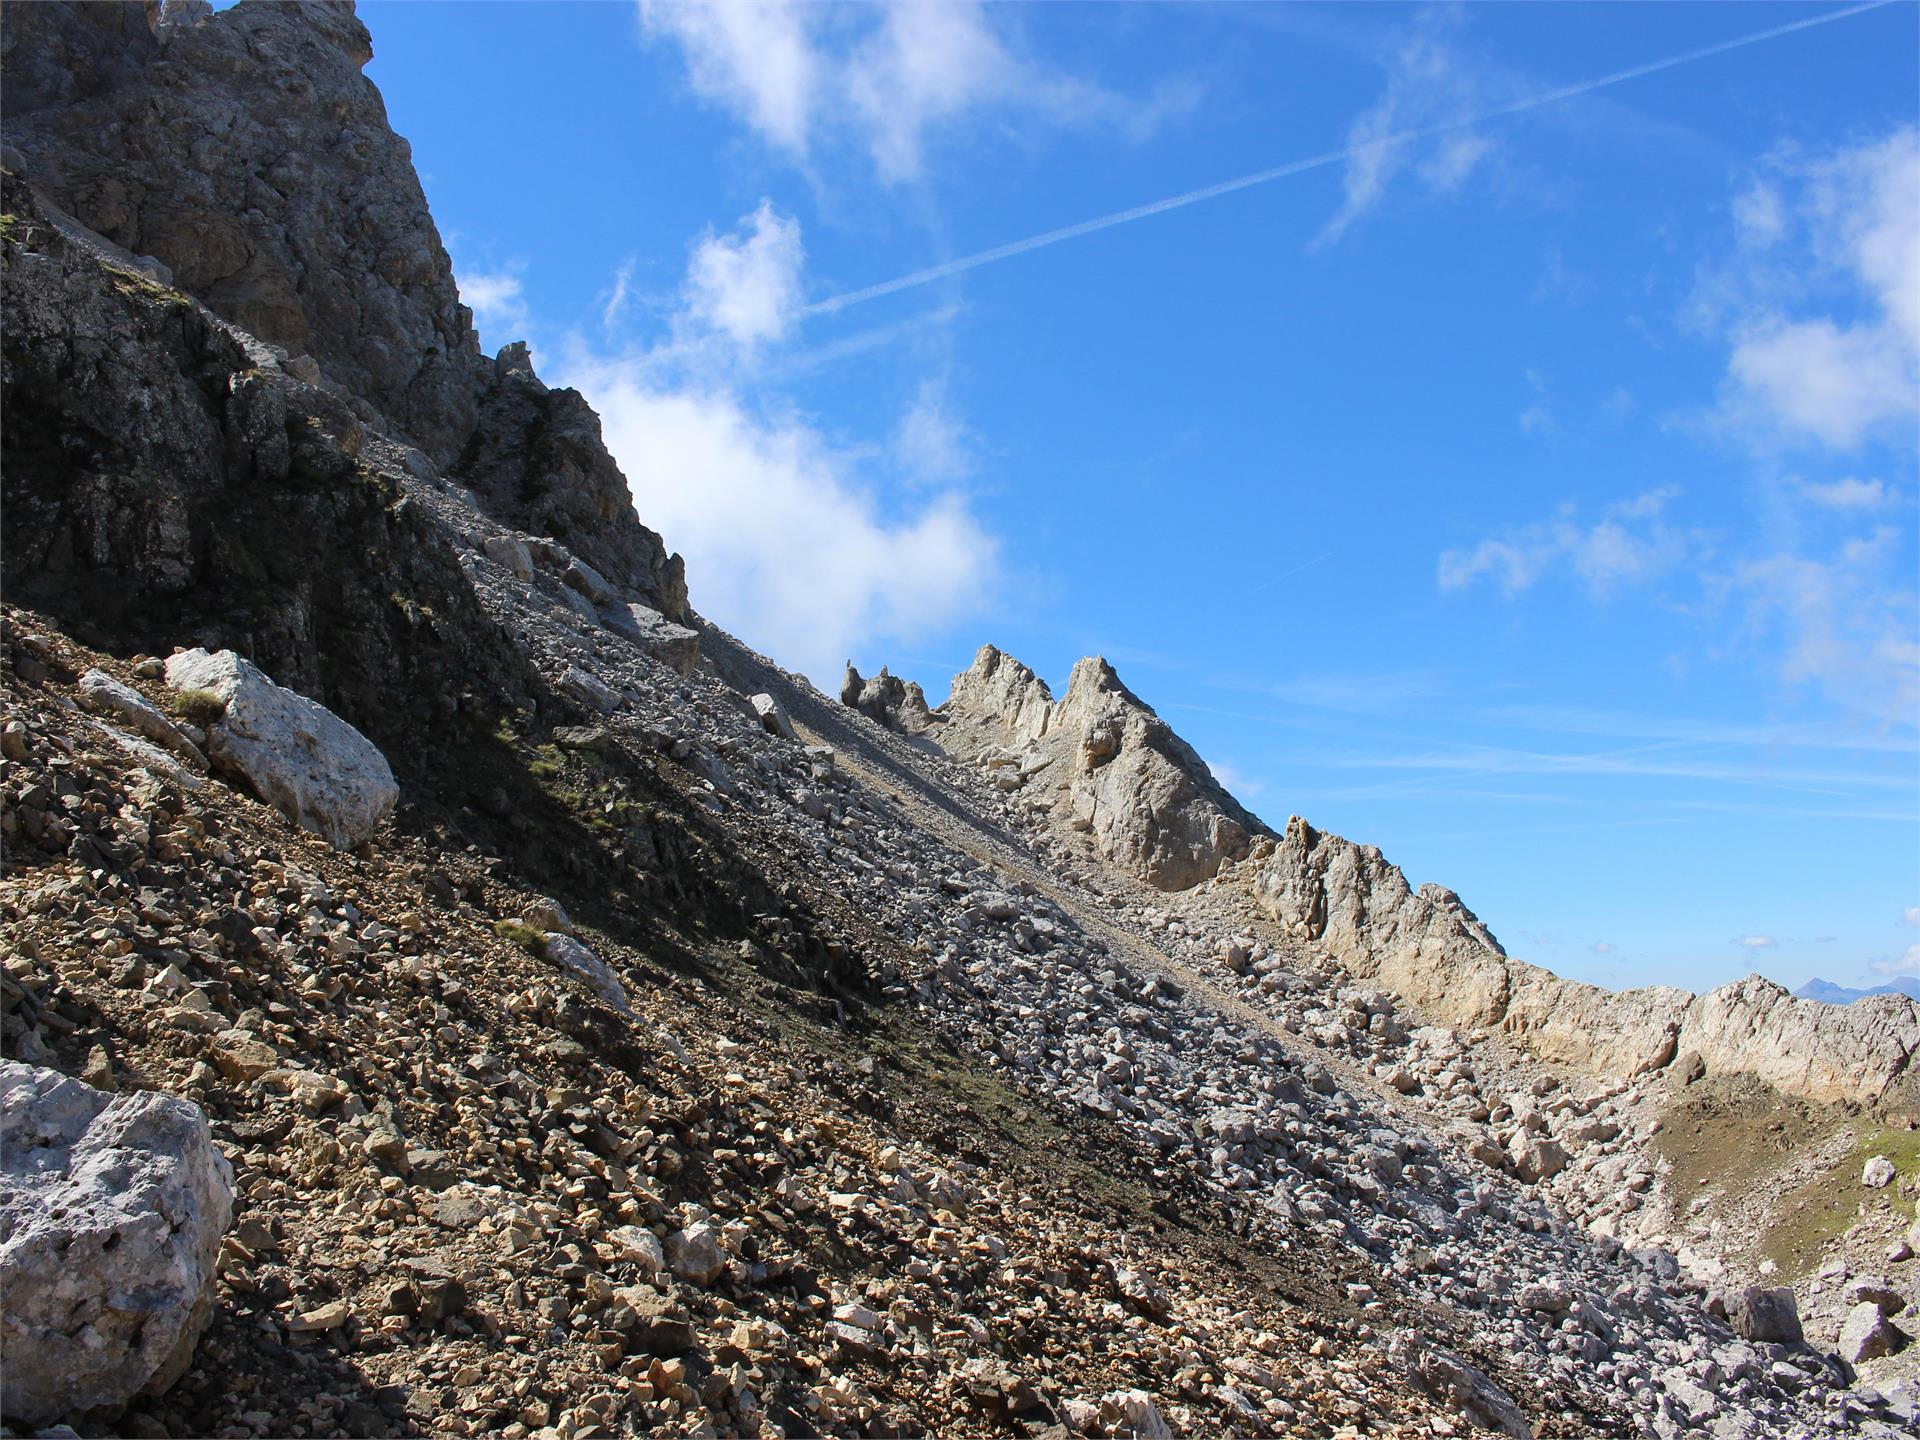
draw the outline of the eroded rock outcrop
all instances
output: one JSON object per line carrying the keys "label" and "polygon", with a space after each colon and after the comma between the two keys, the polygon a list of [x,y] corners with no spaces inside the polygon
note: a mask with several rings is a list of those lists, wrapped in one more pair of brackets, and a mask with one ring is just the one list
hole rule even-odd
{"label": "eroded rock outcrop", "polygon": [[384,755],[356,729],[320,704],[279,685],[234,652],[196,649],[175,654],[166,664],[166,681],[174,690],[215,697],[222,711],[207,724],[211,762],[221,770],[244,779],[252,790],[302,827],[324,837],[338,849],[352,849],[370,839],[398,801],[398,788]]}
{"label": "eroded rock outcrop", "polygon": [[1091,656],[1075,664],[1065,696],[1055,704],[1047,687],[1030,669],[988,645],[956,680],[940,713],[948,720],[940,741],[950,752],[995,768],[1009,787],[1048,783],[1062,793],[1069,827],[1090,835],[1103,858],[1160,889],[1182,890],[1214,876],[1225,861],[1240,858],[1264,827],[1220,786],[1199,756],[1148,705],[1126,687],[1106,660]]}
{"label": "eroded rock outcrop", "polygon": [[1356,975],[1377,979],[1440,1020],[1463,1027],[1504,1029],[1546,1061],[1625,1077],[1662,1069],[1684,1051],[1696,1055],[1707,1070],[1751,1074],[1790,1094],[1822,1101],[1876,1099],[1900,1078],[1920,1040],[1920,1005],[1905,996],[1876,996],[1842,1008],[1799,999],[1757,975],[1698,995],[1675,987],[1649,987],[1617,992],[1563,979],[1542,968],[1514,960],[1454,893],[1431,883],[1415,890],[1375,847],[1357,845],[1292,818],[1278,845],[1258,854],[1255,893],[1260,904],[1298,938],[1319,943]]}
{"label": "eroded rock outcrop", "polygon": [[561,541],[600,575],[634,591],[671,622],[688,619],[689,607],[683,560],[668,550],[660,535],[638,522],[628,482],[604,446],[599,417],[577,390],[548,388],[534,373],[525,344],[510,344],[482,369],[476,424],[448,469],[451,476],[472,489],[488,512],[514,527]]}
{"label": "eroded rock outcrop", "polygon": [[5,1357],[0,1409],[38,1425],[168,1388],[187,1367],[211,1312],[215,1260],[232,1215],[232,1171],[212,1143],[206,1116],[190,1102],[148,1091],[116,1097],[51,1070],[0,1060],[0,1311]]}
{"label": "eroded rock outcrop", "polygon": [[904,681],[884,667],[872,679],[865,679],[852,663],[848,662],[839,695],[843,704],[856,709],[887,729],[906,735],[921,735],[940,722],[927,704],[923,688],[916,682]]}

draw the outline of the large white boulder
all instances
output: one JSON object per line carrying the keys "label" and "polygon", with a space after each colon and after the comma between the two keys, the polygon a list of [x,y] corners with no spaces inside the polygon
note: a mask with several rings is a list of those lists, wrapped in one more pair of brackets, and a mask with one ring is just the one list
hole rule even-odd
{"label": "large white boulder", "polygon": [[369,840],[396,804],[399,790],[383,753],[352,725],[311,699],[276,684],[258,668],[228,649],[215,653],[195,649],[174,654],[166,664],[166,681],[175,691],[210,691],[224,706],[224,714],[207,727],[209,758],[221,771],[240,776],[260,796],[296,823],[342,849],[352,849]]}
{"label": "large white boulder", "polygon": [[0,1410],[36,1426],[166,1389],[185,1370],[214,1303],[213,1277],[218,1251],[232,1214],[231,1168],[213,1145],[205,1115],[190,1102],[153,1092],[114,1096],[48,1069],[0,1060],[0,1336],[5,1354]]}

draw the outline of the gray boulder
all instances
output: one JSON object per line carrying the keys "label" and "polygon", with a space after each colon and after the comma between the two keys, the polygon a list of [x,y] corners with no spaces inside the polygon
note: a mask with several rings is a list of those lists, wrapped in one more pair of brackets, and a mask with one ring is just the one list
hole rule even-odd
{"label": "gray boulder", "polygon": [[164,1390],[184,1372],[214,1304],[213,1275],[220,1243],[232,1217],[231,1169],[212,1144],[206,1117],[195,1104],[153,1092],[114,1096],[47,1069],[0,1060],[0,1337],[4,1337],[5,1363],[0,1405],[7,1415],[37,1425]]}
{"label": "gray boulder", "polygon": [[261,797],[301,827],[322,836],[339,849],[353,849],[370,839],[398,801],[398,787],[383,754],[352,725],[311,699],[277,685],[260,670],[228,649],[215,653],[197,649],[178,653],[167,661],[166,681],[176,691],[207,691],[221,702],[225,712],[208,726],[210,759],[218,770],[241,777]]}
{"label": "gray boulder", "polygon": [[1734,1291],[1723,1297],[1728,1321],[1735,1333],[1750,1341],[1768,1343],[1803,1344],[1804,1336],[1793,1289],[1786,1287],[1761,1287],[1753,1286]]}
{"label": "gray boulder", "polygon": [[524,541],[513,535],[499,535],[486,538],[482,543],[482,549],[489,559],[506,569],[518,579],[530,580],[534,572],[531,555]]}
{"label": "gray boulder", "polygon": [[606,613],[613,629],[638,645],[644,653],[684,677],[692,675],[700,659],[699,635],[696,631],[670,620],[656,609],[639,603],[612,606]]}
{"label": "gray boulder", "polygon": [[1479,1427],[1518,1440],[1532,1440],[1533,1431],[1526,1416],[1514,1399],[1481,1371],[1450,1352],[1428,1344],[1410,1331],[1399,1331],[1389,1341],[1388,1360],[1405,1373],[1415,1386],[1441,1401]]}
{"label": "gray boulder", "polygon": [[1899,1352],[1910,1343],[1910,1338],[1888,1319],[1880,1305],[1872,1301],[1864,1301],[1851,1308],[1842,1326],[1837,1347],[1841,1357],[1850,1364],[1858,1364]]}
{"label": "gray boulder", "polygon": [[557,689],[583,707],[602,714],[610,714],[620,706],[620,697],[594,674],[576,665],[569,665],[560,677]]}

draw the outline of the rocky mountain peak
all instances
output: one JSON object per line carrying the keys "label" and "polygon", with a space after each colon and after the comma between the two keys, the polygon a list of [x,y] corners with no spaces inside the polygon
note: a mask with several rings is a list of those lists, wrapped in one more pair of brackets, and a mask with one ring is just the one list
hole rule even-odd
{"label": "rocky mountain peak", "polygon": [[1085,657],[1073,666],[1066,694],[1059,702],[1032,669],[988,644],[952,683],[939,743],[951,753],[999,768],[1004,782],[1028,786],[1044,774],[1067,827],[1089,837],[1101,858],[1163,890],[1181,890],[1213,876],[1224,862],[1242,857],[1264,826],[1220,786],[1197,753],[1128,688],[1104,657]]}

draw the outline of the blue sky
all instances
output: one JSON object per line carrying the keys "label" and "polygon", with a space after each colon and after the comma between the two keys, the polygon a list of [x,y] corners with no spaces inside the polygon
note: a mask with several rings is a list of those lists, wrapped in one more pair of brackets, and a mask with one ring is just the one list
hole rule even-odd
{"label": "blue sky", "polygon": [[[1714,984],[1757,969],[1789,984],[1920,971],[1920,608],[1916,602],[1916,374],[1920,374],[1919,10],[1894,4],[1703,55],[1696,52],[1837,11],[1801,5],[754,7],[371,3],[375,78],[414,157],[487,346],[529,338],[544,376],[594,400],[645,519],[686,555],[695,606],[783,662],[831,684],[844,656],[920,679],[933,697],[988,639],[1060,684],[1077,656],[1103,652],[1270,822],[1301,813],[1459,891],[1518,955],[1602,984]],[[1296,172],[1025,249],[1016,242],[1316,157]]]}

